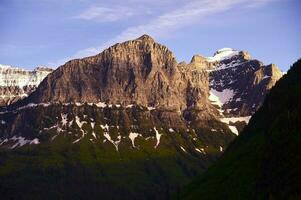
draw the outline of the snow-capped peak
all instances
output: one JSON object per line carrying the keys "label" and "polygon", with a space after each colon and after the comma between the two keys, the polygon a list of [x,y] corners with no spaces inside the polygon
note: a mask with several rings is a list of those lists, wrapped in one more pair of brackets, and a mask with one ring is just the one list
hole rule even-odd
{"label": "snow-capped peak", "polygon": [[236,51],[234,49],[230,48],[222,48],[218,50],[217,50],[215,54],[218,54],[224,52],[229,52],[232,51],[230,52]]}
{"label": "snow-capped peak", "polygon": [[213,57],[207,57],[207,60],[210,62],[214,62],[219,61],[230,58],[231,57],[237,55],[239,55],[239,51],[237,50],[235,50],[231,48],[222,48],[218,50],[217,50]]}

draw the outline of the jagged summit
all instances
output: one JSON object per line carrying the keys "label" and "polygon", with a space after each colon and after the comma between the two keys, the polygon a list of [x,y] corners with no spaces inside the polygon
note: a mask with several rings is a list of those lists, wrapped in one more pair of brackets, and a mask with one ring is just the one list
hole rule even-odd
{"label": "jagged summit", "polygon": [[197,55],[199,54],[195,55],[192,57],[190,64],[191,63],[195,63],[202,62],[206,61],[206,57],[205,57],[201,55]]}
{"label": "jagged summit", "polygon": [[207,70],[212,68],[213,66],[213,64],[209,62],[208,62],[207,58],[201,55],[197,55],[199,54],[195,55],[194,55],[191,60],[189,64],[189,66],[193,66],[191,67],[201,70]]}
{"label": "jagged summit", "polygon": [[246,60],[250,60],[251,59],[251,55],[246,51],[236,50],[232,48],[222,48],[218,50],[217,50],[212,57],[207,57],[208,62],[221,62],[221,61],[230,59],[236,57],[241,58]]}
{"label": "jagged summit", "polygon": [[136,40],[140,40],[154,42],[156,41],[150,36],[146,34],[143,34],[143,35],[136,39]]}
{"label": "jagged summit", "polygon": [[224,48],[220,49],[215,52],[213,57],[209,57],[206,59],[210,62],[215,62],[227,59],[237,55],[239,55],[239,51],[235,50],[231,48]]}
{"label": "jagged summit", "polygon": [[235,50],[232,48],[225,47],[225,48],[218,49],[215,53],[214,55],[219,54],[225,52],[234,52],[238,50]]}

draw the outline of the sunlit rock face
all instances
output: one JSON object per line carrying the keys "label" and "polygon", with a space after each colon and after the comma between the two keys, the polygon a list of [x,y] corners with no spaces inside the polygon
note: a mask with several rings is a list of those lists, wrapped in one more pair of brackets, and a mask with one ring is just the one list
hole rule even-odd
{"label": "sunlit rock face", "polygon": [[89,102],[93,103],[102,102],[109,102],[113,104],[119,104],[123,105],[136,104],[144,106],[154,106],[181,111],[194,106],[202,107],[207,109],[208,105],[208,76],[205,70],[191,70],[192,66],[184,65],[179,65],[171,51],[166,47],[157,43],[149,36],[143,35],[137,39],[114,45],[97,55],[81,59],[72,60],[60,67],[47,77],[30,99],[34,103],[49,102]]}

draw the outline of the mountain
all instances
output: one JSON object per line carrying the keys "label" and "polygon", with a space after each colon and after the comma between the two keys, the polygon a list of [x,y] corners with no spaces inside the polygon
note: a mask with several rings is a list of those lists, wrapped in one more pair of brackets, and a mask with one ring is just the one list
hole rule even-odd
{"label": "mountain", "polygon": [[283,74],[275,64],[265,65],[261,62],[252,58],[248,52],[235,50],[228,48],[219,49],[212,57],[205,58],[211,64],[209,67],[210,94],[209,98],[213,103],[219,107],[219,109],[222,121],[228,124],[233,133],[238,134],[248,122],[250,118],[262,104],[265,96],[280,78],[281,78]]}
{"label": "mountain", "polygon": [[19,68],[6,65],[0,65],[0,106],[6,106],[26,97],[36,89],[39,84],[52,70],[52,69],[44,67],[38,67],[31,71]]}
{"label": "mountain", "polygon": [[180,199],[196,199],[200,198],[205,199],[301,199],[301,189],[300,185],[301,177],[301,152],[300,148],[301,142],[300,138],[301,128],[299,121],[301,117],[301,60],[298,60],[291,68],[288,72],[272,89],[265,100],[262,107],[254,114],[250,122],[243,131],[228,148],[218,162],[217,162],[203,175],[186,189],[183,193]]}
{"label": "mountain", "polygon": [[217,62],[217,66],[210,71],[210,87],[212,95],[218,96],[222,96],[221,100],[223,112],[224,115],[229,116],[251,116],[262,104],[263,100],[262,96],[265,96],[268,92],[282,76],[282,73],[275,64],[271,64],[266,66],[261,62],[255,59],[253,59],[249,53],[243,51],[239,51],[228,48],[223,48],[225,49],[218,50],[213,57],[208,58],[210,62]]}
{"label": "mountain", "polygon": [[209,100],[209,80],[207,71],[188,66],[179,67],[172,53],[164,46],[157,43],[148,36],[144,35],[138,39],[115,45],[94,56],[70,61],[49,74],[40,84],[37,89],[26,98],[11,105],[0,113],[1,146],[0,157],[0,192],[3,197],[23,199],[42,198],[87,198],[87,193],[92,198],[119,199],[125,196],[134,199],[167,199],[175,192],[191,181],[193,177],[203,172],[222,152],[235,136],[218,118],[218,112]]}
{"label": "mountain", "polygon": [[[212,97],[210,82],[215,71],[219,70],[225,61],[224,56],[214,61],[209,58],[194,56],[189,64],[177,62],[171,51],[166,47],[157,43],[147,34],[136,39],[115,45],[94,56],[69,61],[48,75],[29,96],[0,110],[0,177],[0,192],[7,198],[29,199],[36,198],[87,198],[88,193],[92,198],[119,199],[125,196],[134,199],[168,199],[196,176],[204,172],[222,153],[236,136],[239,128],[244,126],[248,117],[240,113],[231,116],[224,114],[221,96]],[[254,66],[241,63],[235,67],[243,73]],[[260,64],[254,71],[263,70],[264,76],[268,72],[267,67]],[[237,89],[240,85],[230,85],[234,93],[244,91]],[[215,90],[219,91],[228,90],[226,86]],[[265,92],[260,96],[263,100]],[[245,86],[251,82],[244,82]],[[267,93],[269,88],[265,87]]]}

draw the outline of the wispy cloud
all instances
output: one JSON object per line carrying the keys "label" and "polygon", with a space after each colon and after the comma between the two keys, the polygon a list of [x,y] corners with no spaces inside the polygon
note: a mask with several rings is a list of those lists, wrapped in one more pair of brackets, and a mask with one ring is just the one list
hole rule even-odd
{"label": "wispy cloud", "polygon": [[[238,6],[247,7],[256,7],[261,6],[271,1],[272,0],[254,0],[254,2],[247,0],[194,0],[190,1],[181,7],[167,12],[152,19],[144,24],[130,27],[121,32],[120,34],[105,42],[101,46],[90,47],[86,49],[81,50],[77,52],[72,56],[59,61],[60,64],[72,58],[76,58],[83,57],[91,55],[98,53],[102,50],[116,43],[135,38],[145,33],[149,34],[155,38],[162,37],[166,37],[172,33],[172,32],[187,26],[195,24],[199,24],[209,19],[209,17],[215,14],[226,11]],[[86,15],[86,18],[92,18],[97,15],[92,12],[90,15]]]}
{"label": "wispy cloud", "polygon": [[135,14],[131,8],[125,7],[111,7],[95,6],[91,6],[78,15],[73,18],[77,19],[88,20],[95,20],[99,22],[111,22],[130,17],[134,15],[136,15]]}
{"label": "wispy cloud", "polygon": [[273,1],[277,1],[275,0],[253,0],[249,2],[246,6],[246,7],[250,8],[254,8],[264,6],[264,5]]}

